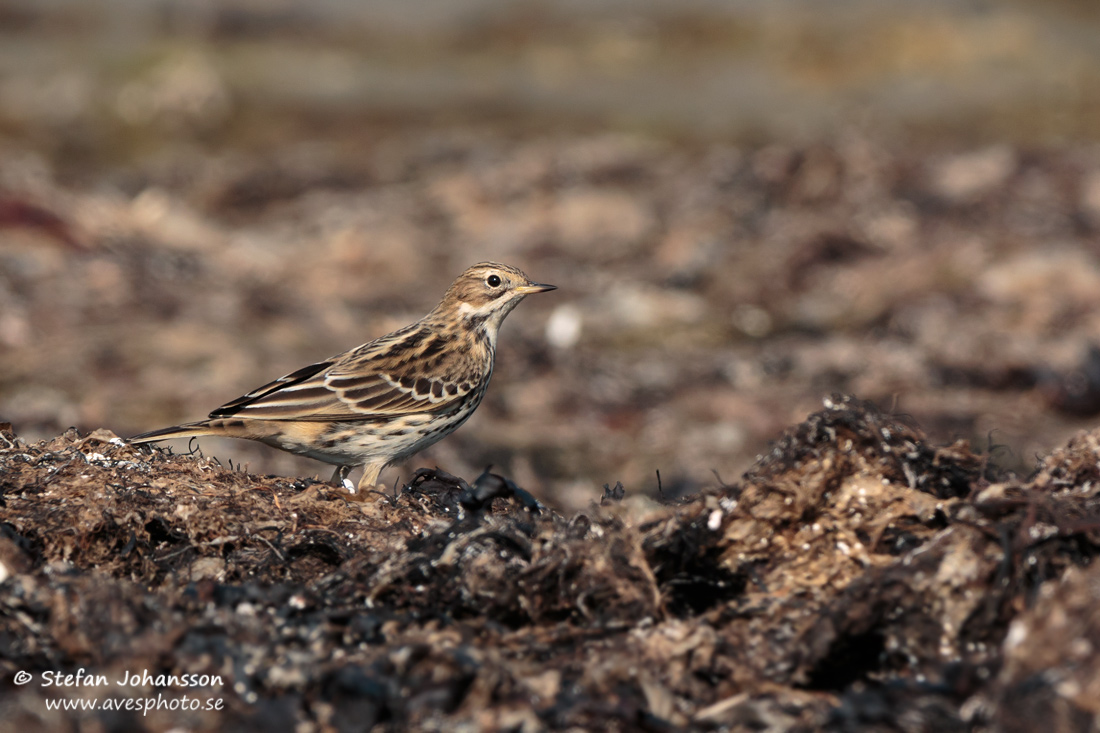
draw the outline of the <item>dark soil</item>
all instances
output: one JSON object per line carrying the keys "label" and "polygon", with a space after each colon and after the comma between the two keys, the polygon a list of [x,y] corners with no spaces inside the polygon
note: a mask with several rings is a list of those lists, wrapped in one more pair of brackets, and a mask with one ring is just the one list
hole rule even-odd
{"label": "dark soil", "polygon": [[[426,469],[388,496],[352,497],[324,484],[232,471],[208,459],[124,444],[105,430],[28,445],[8,430],[0,438],[0,558],[5,576],[0,597],[1,730],[402,730],[711,730],[1087,730],[1100,701],[1100,571],[1089,562],[1100,550],[1100,431],[1081,434],[1046,458],[1027,482],[1002,478],[965,443],[933,446],[916,426],[853,399],[833,396],[823,409],[789,430],[738,482],[670,503],[654,502],[616,488],[581,513],[563,517],[505,478],[487,473],[472,482]],[[222,700],[221,711],[50,712],[44,699],[153,697]],[[221,685],[119,687],[113,680],[145,670],[151,675],[218,675]],[[108,687],[43,687],[42,672],[106,674]],[[36,675],[26,686],[11,682],[19,669]]]}

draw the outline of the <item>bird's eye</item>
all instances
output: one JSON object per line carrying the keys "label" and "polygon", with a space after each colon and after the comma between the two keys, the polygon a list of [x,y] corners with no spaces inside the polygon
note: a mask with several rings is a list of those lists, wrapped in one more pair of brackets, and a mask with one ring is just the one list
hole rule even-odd
{"label": "bird's eye", "polygon": [[502,282],[501,278],[497,274],[493,274],[487,277],[486,283],[490,287],[495,288],[500,286]]}

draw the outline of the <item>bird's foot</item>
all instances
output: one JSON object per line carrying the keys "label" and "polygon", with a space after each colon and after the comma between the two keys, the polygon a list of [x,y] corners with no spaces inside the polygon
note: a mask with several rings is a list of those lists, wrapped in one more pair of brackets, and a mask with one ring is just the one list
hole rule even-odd
{"label": "bird's foot", "polygon": [[386,486],[378,481],[378,471],[367,470],[357,485],[349,479],[348,475],[354,467],[350,466],[337,466],[330,481],[331,485],[346,492],[346,499],[357,502],[373,502],[385,495]]}
{"label": "bird's foot", "polygon": [[330,482],[334,487],[343,488],[351,494],[356,494],[356,487],[347,477],[353,467],[351,466],[338,466],[334,472]]}
{"label": "bird's foot", "polygon": [[387,488],[385,484],[380,482],[372,483],[368,484],[360,481],[356,489],[354,500],[373,503],[379,501],[387,496]]}
{"label": "bird's foot", "polygon": [[357,485],[357,494],[362,497],[362,501],[373,502],[385,497],[386,486],[378,480],[383,465],[372,465],[368,464],[365,468],[364,472]]}

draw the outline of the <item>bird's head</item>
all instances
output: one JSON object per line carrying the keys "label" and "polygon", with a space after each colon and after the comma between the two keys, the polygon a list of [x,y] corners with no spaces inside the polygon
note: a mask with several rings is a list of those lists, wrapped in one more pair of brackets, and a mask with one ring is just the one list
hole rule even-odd
{"label": "bird's head", "polygon": [[484,324],[493,336],[506,315],[529,294],[554,290],[556,286],[532,282],[524,273],[515,267],[491,262],[483,262],[470,267],[453,282],[436,310],[436,314],[445,315],[450,319],[459,320],[471,326],[478,327]]}

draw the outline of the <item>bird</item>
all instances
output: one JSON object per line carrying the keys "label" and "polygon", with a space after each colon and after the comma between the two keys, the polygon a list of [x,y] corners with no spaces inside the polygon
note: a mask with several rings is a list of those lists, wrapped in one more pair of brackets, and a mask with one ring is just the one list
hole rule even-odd
{"label": "bird", "polygon": [[389,464],[409,457],[455,431],[475,412],[485,394],[494,368],[498,331],[505,317],[528,295],[554,290],[556,286],[533,282],[518,268],[494,262],[481,262],[470,267],[454,280],[437,306],[419,321],[338,355],[291,372],[213,410],[206,419],[135,435],[129,442],[143,444],[167,439],[218,436],[248,439],[337,466],[331,483],[351,488],[346,476],[357,466],[365,467],[356,489],[365,492],[377,486],[380,473]]}

